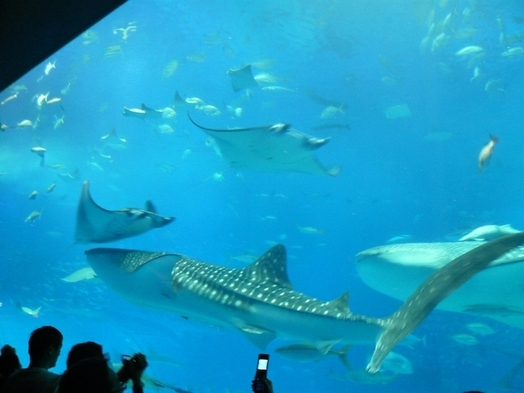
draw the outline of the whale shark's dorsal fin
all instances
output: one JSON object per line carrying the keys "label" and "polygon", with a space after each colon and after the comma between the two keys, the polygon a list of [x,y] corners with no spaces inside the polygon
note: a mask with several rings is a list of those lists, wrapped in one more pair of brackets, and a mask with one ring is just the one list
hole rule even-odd
{"label": "whale shark's dorsal fin", "polygon": [[252,264],[241,270],[241,274],[246,274],[248,277],[261,282],[267,282],[287,288],[292,289],[292,285],[288,278],[287,269],[287,263],[286,250],[284,246],[279,244],[272,247]]}
{"label": "whale shark's dorsal fin", "polygon": [[155,205],[151,202],[153,201],[148,200],[147,202],[146,200],[145,210],[149,212],[157,214],[157,211]]}
{"label": "whale shark's dorsal fin", "polygon": [[328,302],[332,307],[340,312],[345,313],[350,313],[350,310],[348,305],[349,299],[350,297],[349,292],[346,292],[338,298]]}

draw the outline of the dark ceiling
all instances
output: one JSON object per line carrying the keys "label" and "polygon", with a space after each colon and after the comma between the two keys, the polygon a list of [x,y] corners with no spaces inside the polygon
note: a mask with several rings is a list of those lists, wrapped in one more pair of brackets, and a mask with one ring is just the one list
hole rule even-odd
{"label": "dark ceiling", "polygon": [[0,0],[0,92],[6,88],[34,67],[43,61],[69,42],[128,0]]}

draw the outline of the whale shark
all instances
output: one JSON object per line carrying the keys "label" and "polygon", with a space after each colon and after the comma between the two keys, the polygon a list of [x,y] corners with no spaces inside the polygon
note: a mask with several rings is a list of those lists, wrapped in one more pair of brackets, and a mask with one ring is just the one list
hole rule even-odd
{"label": "whale shark", "polygon": [[97,205],[91,196],[89,189],[89,182],[87,179],[83,184],[77,211],[75,241],[82,243],[100,243],[116,241],[122,239],[139,235],[149,230],[162,227],[173,222],[176,218],[162,216],[156,213],[156,209],[151,201],[147,201],[145,210],[134,208],[127,208],[116,210],[107,210]]}
{"label": "whale shark", "polygon": [[366,370],[371,373],[378,372],[381,364],[393,347],[418,326],[439,302],[496,259],[508,251],[524,242],[524,233],[503,237],[473,249],[440,268],[418,287],[398,310],[387,318],[376,318],[352,313],[348,307],[349,294],[345,293],[336,300],[322,301],[294,290],[287,273],[286,250],[283,245],[275,245],[249,266],[242,268],[228,268],[215,265],[175,253],[105,248],[90,249],[85,252],[87,260],[97,275],[111,288],[129,301],[141,306],[163,310],[213,325],[238,330],[259,347],[264,348],[277,337],[313,343],[327,352],[336,344],[375,344],[375,350]]}
{"label": "whale shark", "polygon": [[[456,258],[487,243],[478,241],[473,242],[411,243],[382,245],[361,252],[356,255],[356,269],[361,279],[369,286],[379,292],[403,301],[430,275]],[[483,316],[520,328],[524,328],[524,261],[524,247],[517,247],[493,261],[489,266],[470,280],[437,306],[440,310]]]}
{"label": "whale shark", "polygon": [[315,138],[291,128],[289,124],[284,123],[265,126],[246,128],[216,129],[204,127],[195,122],[188,113],[190,121],[197,127],[201,129],[215,140],[221,155],[229,164],[233,168],[241,168],[264,172],[295,172],[336,176],[341,168],[335,167],[329,169],[319,162],[315,155],[314,151],[329,142],[330,138]]}

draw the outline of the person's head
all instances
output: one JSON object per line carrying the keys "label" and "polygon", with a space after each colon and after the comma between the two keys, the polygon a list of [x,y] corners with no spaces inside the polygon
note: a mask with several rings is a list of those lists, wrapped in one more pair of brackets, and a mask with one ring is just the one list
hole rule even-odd
{"label": "person's head", "polygon": [[106,361],[104,358],[95,357],[78,361],[66,370],[61,377],[58,392],[61,393],[90,393],[94,392],[101,393],[109,393],[116,392],[115,386],[120,386],[115,379],[114,373],[111,373]]}
{"label": "person's head", "polygon": [[84,359],[91,358],[98,358],[105,359],[102,349],[101,345],[91,341],[87,341],[89,342],[80,343],[73,346],[70,351],[67,358],[67,367],[68,369],[73,365],[79,361]]}
{"label": "person's head", "polygon": [[43,326],[33,331],[30,336],[28,346],[28,352],[31,365],[46,368],[48,369],[54,367],[61,351],[63,340],[63,336],[59,330],[51,326]]}

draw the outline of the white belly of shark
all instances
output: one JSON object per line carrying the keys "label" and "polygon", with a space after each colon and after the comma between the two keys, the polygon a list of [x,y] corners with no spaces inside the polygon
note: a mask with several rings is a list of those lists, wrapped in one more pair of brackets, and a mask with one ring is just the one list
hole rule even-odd
{"label": "white belly of shark", "polygon": [[[370,287],[382,293],[403,301],[430,275],[456,258],[484,244],[484,242],[448,242],[444,243],[410,243],[379,246],[360,252],[356,258],[356,265],[359,276]],[[476,275],[439,304],[436,309],[485,316],[516,327],[524,328],[524,247],[518,247],[506,253],[494,261],[485,269]]]}
{"label": "white belly of shark", "polygon": [[393,347],[421,323],[439,302],[491,262],[512,248],[524,243],[524,233],[501,238],[475,249],[443,267],[420,285],[400,308],[388,318],[375,318],[353,314],[348,307],[348,293],[335,300],[325,302],[294,291],[287,275],[286,252],[282,245],[274,246],[250,266],[240,269],[231,269],[195,260],[178,254],[105,248],[98,248],[86,251],[87,258],[97,275],[113,289],[129,300],[139,305],[171,312],[206,323],[239,330],[258,346],[263,348],[276,337],[311,342],[325,349],[337,344],[375,344],[375,351],[367,369],[370,373],[377,373],[383,360]]}

